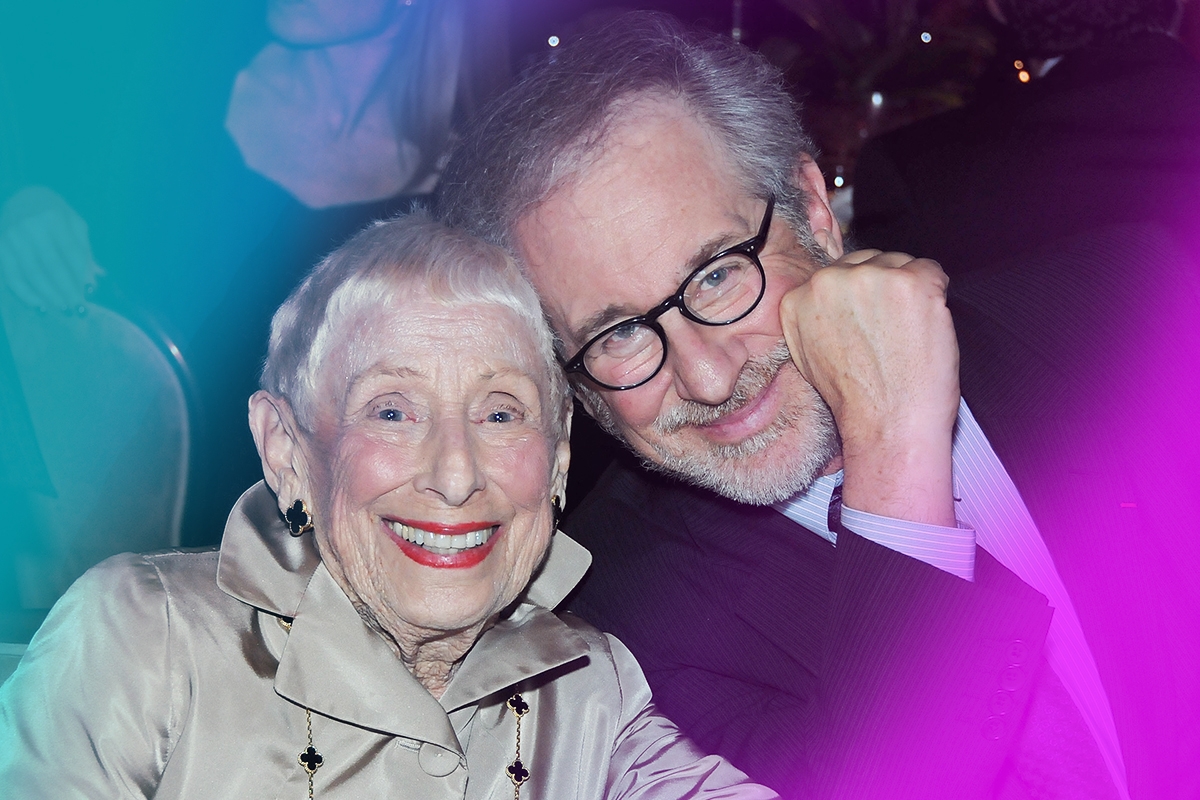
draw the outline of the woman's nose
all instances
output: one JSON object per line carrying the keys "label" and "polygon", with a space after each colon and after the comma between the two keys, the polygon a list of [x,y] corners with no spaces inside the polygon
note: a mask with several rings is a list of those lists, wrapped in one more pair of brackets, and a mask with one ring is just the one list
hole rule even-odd
{"label": "woman's nose", "polygon": [[719,328],[703,327],[680,317],[663,326],[668,336],[668,366],[672,373],[676,394],[683,399],[711,405],[721,404],[732,395],[738,376],[749,355],[736,337],[728,336]]}
{"label": "woman's nose", "polygon": [[483,488],[485,480],[479,465],[469,421],[453,419],[435,421],[425,443],[422,469],[413,483],[418,491],[437,494],[448,506],[460,506],[466,503],[474,493]]}

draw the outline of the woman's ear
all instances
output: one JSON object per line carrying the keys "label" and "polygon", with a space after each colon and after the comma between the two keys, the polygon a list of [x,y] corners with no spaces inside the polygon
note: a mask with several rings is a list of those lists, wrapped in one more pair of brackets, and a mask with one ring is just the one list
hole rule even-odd
{"label": "woman's ear", "polygon": [[551,497],[557,496],[560,500],[560,507],[565,505],[565,496],[570,460],[570,435],[573,411],[573,405],[568,409],[564,427],[563,437],[557,442],[553,456],[554,461],[552,466],[551,479]]}
{"label": "woman's ear", "polygon": [[817,244],[834,260],[843,256],[844,248],[840,226],[831,209],[825,185],[825,179],[815,161],[809,155],[801,155],[796,166],[794,177],[797,186],[804,190],[807,200],[806,210],[811,231]]}
{"label": "woman's ear", "polygon": [[265,480],[277,497],[281,511],[285,510],[296,500],[313,501],[309,495],[308,476],[299,436],[299,428],[287,401],[260,390],[249,398],[249,423],[262,464]]}

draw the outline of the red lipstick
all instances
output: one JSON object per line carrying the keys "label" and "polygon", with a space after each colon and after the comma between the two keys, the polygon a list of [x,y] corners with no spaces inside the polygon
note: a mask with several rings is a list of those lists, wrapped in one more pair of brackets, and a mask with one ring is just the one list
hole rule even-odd
{"label": "red lipstick", "polygon": [[[406,540],[392,529],[387,520],[382,520],[381,525],[386,534],[406,556],[421,565],[436,568],[467,568],[475,566],[485,560],[506,530],[500,526],[484,544],[454,554],[438,554]],[[490,527],[496,527],[495,523],[477,522],[446,524],[423,521],[412,521],[397,519],[400,523],[419,529],[445,535],[459,535]]]}

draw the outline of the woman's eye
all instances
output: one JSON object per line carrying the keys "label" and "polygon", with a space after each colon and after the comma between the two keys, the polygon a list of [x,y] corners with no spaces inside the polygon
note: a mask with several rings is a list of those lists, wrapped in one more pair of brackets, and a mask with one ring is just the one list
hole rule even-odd
{"label": "woman's eye", "polygon": [[506,410],[497,410],[489,413],[486,418],[488,422],[497,423],[506,423],[515,421],[517,418],[513,412]]}
{"label": "woman's eye", "polygon": [[400,421],[404,419],[404,414],[400,410],[393,408],[383,408],[378,413],[378,418],[384,421]]}

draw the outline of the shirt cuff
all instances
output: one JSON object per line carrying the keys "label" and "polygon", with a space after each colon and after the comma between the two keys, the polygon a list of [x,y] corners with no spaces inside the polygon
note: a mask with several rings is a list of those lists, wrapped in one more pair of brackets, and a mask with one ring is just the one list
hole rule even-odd
{"label": "shirt cuff", "polygon": [[974,578],[976,536],[973,528],[960,526],[952,528],[885,517],[843,506],[841,513],[841,524],[848,530],[866,539],[972,582]]}

